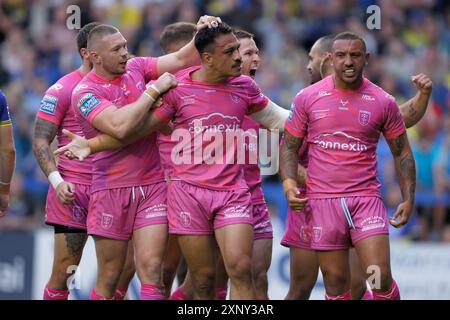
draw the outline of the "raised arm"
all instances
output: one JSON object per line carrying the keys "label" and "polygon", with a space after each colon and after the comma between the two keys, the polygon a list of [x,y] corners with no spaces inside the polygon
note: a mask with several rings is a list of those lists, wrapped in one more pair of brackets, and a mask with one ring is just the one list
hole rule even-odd
{"label": "raised arm", "polygon": [[284,132],[284,126],[287,119],[290,113],[290,111],[279,106],[270,100],[269,101],[266,107],[260,111],[254,113],[250,115],[251,118],[259,123],[265,127],[269,129],[277,129]]}
{"label": "raised arm", "polygon": [[[166,72],[174,73],[175,72],[194,65],[200,64],[200,57],[196,48],[194,40],[196,36],[187,44],[175,52],[159,57],[157,61],[157,68],[158,74],[162,74]],[[197,23],[197,31],[207,27],[209,28],[217,26],[221,21],[219,17],[208,16],[206,15],[201,17]]]}
{"label": "raised arm", "polygon": [[298,198],[299,193],[297,187],[299,158],[298,153],[300,147],[303,141],[303,138],[298,138],[292,135],[286,130],[284,138],[284,142],[281,146],[280,153],[280,176],[283,183],[284,192],[290,207],[295,211],[301,211],[306,203],[307,199],[302,199]]}
{"label": "raised arm", "polygon": [[424,115],[427,109],[432,90],[432,82],[430,78],[424,74],[420,74],[411,77],[411,80],[417,88],[417,92],[415,96],[403,104],[399,106],[399,108],[406,126],[408,128],[412,127],[420,121]]}
{"label": "raised arm", "polygon": [[[416,181],[416,173],[414,157],[408,141],[407,134],[404,133],[398,137],[391,139],[387,139],[387,142],[393,155],[395,164],[396,174],[400,185],[403,201],[398,207],[393,217],[389,222],[396,228],[406,224],[412,212],[414,206],[414,202]],[[398,221],[396,219],[400,217]]]}
{"label": "raised arm", "polygon": [[15,166],[16,155],[13,136],[12,125],[10,121],[0,121],[0,218],[5,214],[8,207],[9,201],[10,185],[12,178]]}

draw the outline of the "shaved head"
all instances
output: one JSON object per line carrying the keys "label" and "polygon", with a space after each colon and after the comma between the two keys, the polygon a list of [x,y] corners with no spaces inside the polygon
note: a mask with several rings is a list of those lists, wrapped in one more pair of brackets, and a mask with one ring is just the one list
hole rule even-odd
{"label": "shaved head", "polygon": [[160,45],[165,53],[171,53],[177,51],[186,44],[191,41],[196,32],[196,25],[192,23],[184,22],[178,22],[166,26],[162,32],[160,38]]}
{"label": "shaved head", "polygon": [[325,77],[330,73],[330,60],[334,36],[330,35],[325,36],[320,38],[315,42],[310,51],[308,55],[309,62],[307,68],[310,75],[310,80],[311,84],[315,83],[321,80]]}
{"label": "shaved head", "polygon": [[319,51],[320,54],[324,54],[332,51],[332,47],[334,39],[334,36],[332,35],[327,35],[320,38],[315,42],[314,46],[316,46]]}
{"label": "shaved head", "polygon": [[98,43],[106,36],[111,35],[117,33],[119,33],[119,30],[113,26],[109,25],[102,24],[102,25],[97,26],[90,31],[87,42],[87,47],[88,51],[95,50],[99,49],[98,48]]}

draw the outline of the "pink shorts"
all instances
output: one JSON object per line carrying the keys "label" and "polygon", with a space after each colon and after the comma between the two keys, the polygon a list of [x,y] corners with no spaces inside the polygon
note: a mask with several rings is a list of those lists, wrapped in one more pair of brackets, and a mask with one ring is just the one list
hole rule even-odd
{"label": "pink shorts", "polygon": [[249,224],[253,225],[253,218],[251,210],[250,197],[250,193],[246,190],[221,191],[208,189],[189,184],[178,180],[169,182],[168,193],[168,208],[169,234],[202,235],[209,235],[213,234],[215,230],[228,225],[239,224]]}
{"label": "pink shorts", "polygon": [[57,225],[86,230],[86,222],[88,209],[91,193],[91,185],[74,184],[75,188],[75,198],[70,204],[64,205],[58,199],[52,186],[49,187],[46,201],[45,218],[45,223],[51,225]]}
{"label": "pink shorts", "polygon": [[311,208],[312,216],[310,223],[312,229],[311,246],[314,250],[322,250],[326,251],[346,249],[354,245],[359,241],[368,237],[381,234],[389,234],[386,210],[381,199],[377,197],[349,197],[345,198],[309,199],[308,202]]}
{"label": "pink shorts", "polygon": [[270,214],[265,203],[260,203],[258,204],[253,204],[252,209],[253,217],[254,223],[253,221],[254,229],[254,240],[263,239],[273,239],[273,231]]}
{"label": "pink shorts", "polygon": [[93,193],[89,207],[89,213],[87,221],[88,230],[88,234],[100,236],[107,238],[119,240],[130,240],[132,235],[135,230],[152,225],[167,224],[167,207],[166,203],[167,191],[167,187],[166,182],[162,182],[143,186],[131,187],[102,190]]}
{"label": "pink shorts", "polygon": [[311,247],[311,224],[312,214],[310,204],[309,206],[308,202],[301,212],[295,212],[289,207],[286,220],[286,229],[283,237],[280,244],[286,247],[290,247],[307,250],[313,250]]}

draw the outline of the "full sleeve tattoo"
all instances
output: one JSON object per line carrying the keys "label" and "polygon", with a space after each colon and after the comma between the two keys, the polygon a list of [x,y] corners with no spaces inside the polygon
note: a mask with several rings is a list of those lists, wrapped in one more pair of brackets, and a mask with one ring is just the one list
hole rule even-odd
{"label": "full sleeve tattoo", "polygon": [[33,148],[34,154],[42,170],[45,174],[47,176],[53,171],[57,170],[56,163],[51,150],[50,145],[56,135],[58,127],[56,125],[49,121],[37,118],[35,125],[33,140]]}
{"label": "full sleeve tattoo", "polygon": [[408,141],[407,134],[405,133],[400,136],[396,138],[387,140],[392,153],[394,157],[396,171],[400,186],[403,198],[403,201],[409,201],[414,204],[414,200],[416,181],[416,171],[414,158]]}

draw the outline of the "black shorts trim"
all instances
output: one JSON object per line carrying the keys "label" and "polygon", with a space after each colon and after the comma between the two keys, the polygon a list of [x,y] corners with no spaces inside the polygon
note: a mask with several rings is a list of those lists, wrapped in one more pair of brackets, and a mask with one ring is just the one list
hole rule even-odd
{"label": "black shorts trim", "polygon": [[54,232],[55,234],[68,233],[82,233],[86,234],[87,232],[87,230],[71,227],[55,224],[49,224],[54,227]]}

